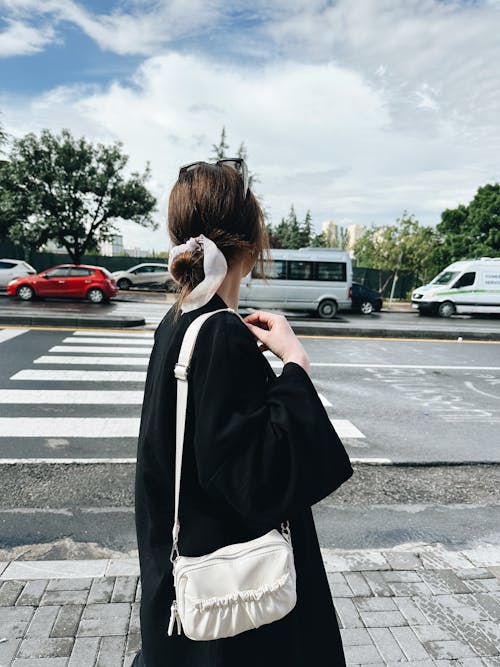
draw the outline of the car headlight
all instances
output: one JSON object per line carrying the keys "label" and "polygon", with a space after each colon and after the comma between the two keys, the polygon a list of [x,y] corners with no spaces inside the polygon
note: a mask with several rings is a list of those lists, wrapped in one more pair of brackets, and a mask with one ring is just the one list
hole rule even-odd
{"label": "car headlight", "polygon": [[418,300],[418,299],[422,299],[423,295],[422,293],[414,293],[413,295],[413,299]]}

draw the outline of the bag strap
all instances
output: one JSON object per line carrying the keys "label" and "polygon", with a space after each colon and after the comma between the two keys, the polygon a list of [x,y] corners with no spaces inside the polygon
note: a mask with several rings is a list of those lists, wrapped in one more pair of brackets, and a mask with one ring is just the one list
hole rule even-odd
{"label": "bag strap", "polygon": [[[228,308],[218,309],[198,316],[188,327],[184,335],[179,354],[178,361],[175,367],[174,372],[177,382],[176,421],[176,446],[175,469],[175,496],[174,519],[172,531],[173,542],[170,557],[172,564],[179,555],[178,544],[180,525],[178,513],[179,509],[180,486],[187,406],[188,392],[188,372],[197,337],[201,327],[208,318],[220,312],[230,312],[243,319],[235,309]],[[281,522],[281,533],[291,544],[291,533],[289,521]]]}
{"label": "bag strap", "polygon": [[201,327],[208,318],[220,312],[232,312],[239,316],[237,312],[230,308],[223,308],[199,315],[188,327],[183,339],[174,373],[177,380],[176,435],[175,480],[175,499],[174,520],[172,532],[173,542],[170,559],[173,563],[174,551],[178,557],[178,540],[180,528],[180,524],[178,516],[183,449],[188,395],[188,372],[197,337]]}

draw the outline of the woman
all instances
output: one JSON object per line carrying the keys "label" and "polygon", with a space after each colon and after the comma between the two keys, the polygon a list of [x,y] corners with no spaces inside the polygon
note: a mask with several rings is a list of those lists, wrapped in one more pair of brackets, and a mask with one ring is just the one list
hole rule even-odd
{"label": "woman", "polygon": [[[169,270],[182,287],[177,302],[158,326],[147,374],[138,445],[136,485],[136,522],[142,582],[141,621],[142,649],[132,664],[137,667],[277,667],[341,667],[345,665],[341,639],[310,507],[336,489],[353,474],[349,459],[310,380],[308,355],[283,316],[259,311],[242,320],[235,313],[223,312],[210,317],[201,327],[190,365],[188,402],[180,495],[180,555],[203,556],[227,544],[250,541],[289,519],[297,578],[297,603],[293,610],[280,620],[233,637],[211,641],[192,641],[183,634],[167,636],[171,603],[175,596],[171,562],[175,451],[176,381],[173,371],[187,326],[202,313],[228,307],[237,311],[240,281],[269,250],[262,210],[248,187],[246,165],[242,159],[215,163],[195,163],[182,168],[169,200],[169,234],[175,246],[170,253]],[[267,348],[283,360],[284,366],[278,378],[262,352]]]}

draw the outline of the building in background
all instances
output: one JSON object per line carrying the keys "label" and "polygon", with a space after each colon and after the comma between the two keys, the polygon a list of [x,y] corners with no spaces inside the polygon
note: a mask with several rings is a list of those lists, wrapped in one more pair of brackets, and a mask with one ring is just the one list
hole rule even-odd
{"label": "building in background", "polygon": [[358,239],[362,237],[366,229],[364,225],[356,223],[350,224],[346,226],[341,225],[332,220],[322,222],[321,231],[329,246],[343,249],[348,251],[352,258],[353,255],[354,247]]}
{"label": "building in background", "polygon": [[338,226],[336,222],[332,220],[322,222],[321,230],[322,234],[330,241],[331,239],[332,241],[338,238]]}
{"label": "building in background", "polygon": [[137,247],[133,247],[135,248],[125,248],[124,252],[129,256],[132,257],[151,257],[153,253],[149,250],[147,250]]}
{"label": "building in background", "polygon": [[62,254],[66,254],[67,252],[66,248],[57,244],[56,242],[50,239],[39,249],[43,252]]}
{"label": "building in background", "polygon": [[349,253],[351,257],[353,256],[355,243],[361,238],[366,230],[365,226],[361,224],[356,223],[348,225],[347,230],[347,245],[346,249]]}
{"label": "building in background", "polygon": [[100,251],[102,255],[107,256],[116,256],[124,254],[123,237],[121,234],[115,234],[107,241],[103,241],[100,245]]}

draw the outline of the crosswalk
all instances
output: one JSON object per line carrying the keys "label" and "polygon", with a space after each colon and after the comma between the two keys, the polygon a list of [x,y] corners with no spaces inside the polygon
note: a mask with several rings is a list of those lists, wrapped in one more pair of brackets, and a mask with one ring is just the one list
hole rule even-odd
{"label": "crosswalk", "polygon": [[[76,330],[48,348],[46,352],[32,359],[30,366],[12,373],[6,387],[0,389],[0,446],[5,439],[28,438],[70,447],[72,442],[94,442],[92,452],[96,451],[96,442],[108,453],[110,445],[117,456],[127,456],[135,450],[140,424],[140,415],[146,371],[153,343],[153,333],[103,332]],[[350,420],[333,418],[330,418],[340,438],[363,439],[364,435]],[[2,343],[28,330],[0,330],[0,352]],[[279,372],[283,363],[269,352],[265,352],[272,366]],[[322,404],[331,412],[332,404],[324,394],[319,393]],[[42,447],[41,456],[46,455],[46,448]],[[81,445],[79,451],[85,453]]]}

